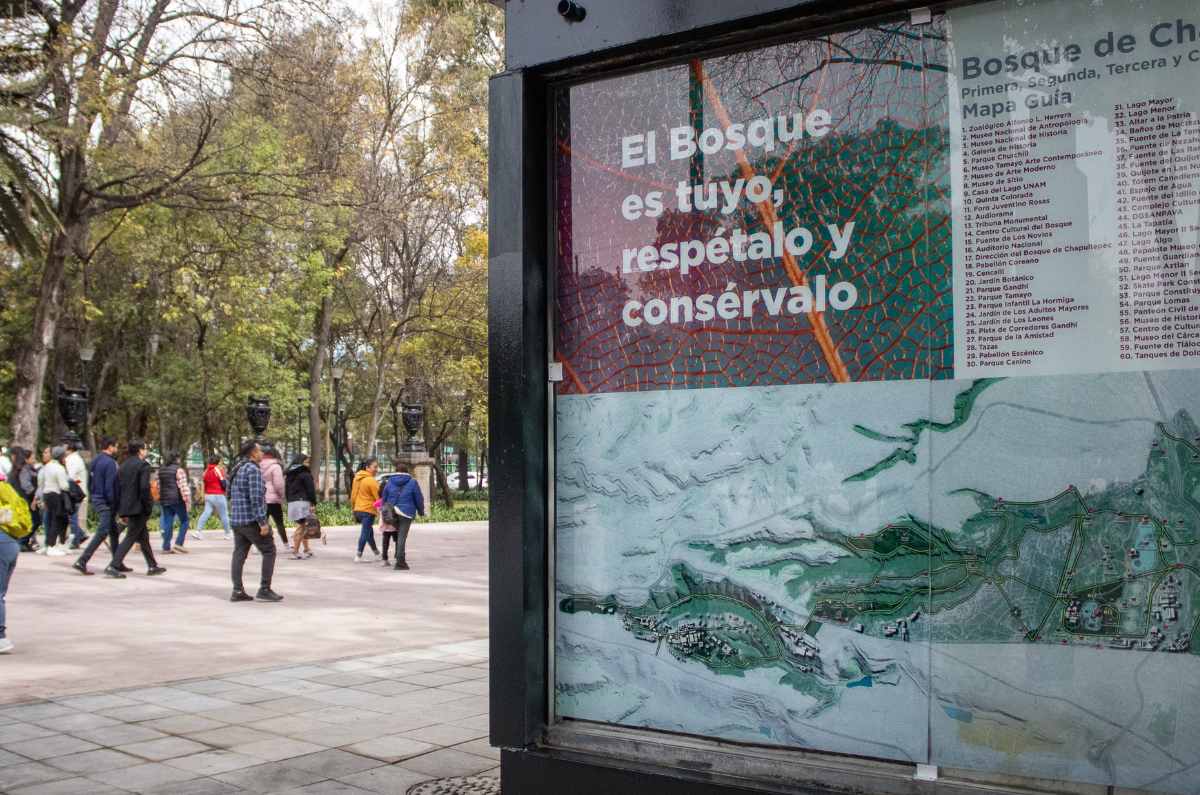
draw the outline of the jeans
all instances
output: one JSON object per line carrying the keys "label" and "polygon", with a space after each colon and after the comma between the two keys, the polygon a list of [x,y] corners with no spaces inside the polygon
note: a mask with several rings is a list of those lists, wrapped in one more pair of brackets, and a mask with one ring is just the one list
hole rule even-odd
{"label": "jeans", "polygon": [[378,549],[375,543],[373,529],[375,518],[373,514],[362,512],[355,512],[353,515],[355,520],[361,523],[360,535],[357,546],[357,555],[362,556],[365,547],[369,545],[374,553],[378,555]]}
{"label": "jeans", "polygon": [[289,542],[286,534],[282,504],[278,503],[267,503],[268,519],[273,520],[276,525],[278,533],[283,544],[287,546]]}
{"label": "jeans", "polygon": [[234,549],[231,568],[232,583],[234,591],[243,591],[243,568],[251,546],[257,547],[262,559],[260,581],[260,589],[270,590],[276,557],[276,549],[274,538],[270,533],[263,534],[257,524],[234,526]]}
{"label": "jeans", "polygon": [[80,557],[79,562],[86,565],[106,538],[109,540],[111,552],[114,556],[119,547],[120,533],[116,525],[112,508],[101,502],[97,501],[92,505],[98,516],[98,525],[96,533],[92,536]]}
{"label": "jeans", "polygon": [[135,543],[140,544],[148,569],[153,569],[157,567],[157,562],[153,554],[152,546],[147,525],[149,517],[145,515],[128,516],[128,529],[110,565],[112,568],[119,569],[123,565],[126,555]]}
{"label": "jeans", "polygon": [[171,547],[171,540],[172,530],[177,518],[179,523],[178,537],[174,542],[176,546],[182,546],[186,538],[186,532],[188,528],[189,520],[187,506],[181,502],[176,504],[165,504],[161,505],[160,527],[162,534],[163,551],[169,551]]}
{"label": "jeans", "polygon": [[16,566],[20,550],[18,542],[6,533],[0,532],[0,638],[6,638],[6,596],[9,585]]}
{"label": "jeans", "polygon": [[83,528],[86,524],[88,500],[86,497],[69,516],[69,522],[71,533],[71,538],[73,546],[78,546],[82,539],[87,535]]}
{"label": "jeans", "polygon": [[406,545],[413,519],[409,518],[399,517],[397,523],[396,546],[396,561],[405,561],[406,551]]}
{"label": "jeans", "polygon": [[206,494],[205,499],[205,507],[197,522],[196,530],[203,531],[208,520],[215,511],[226,535],[232,532],[229,516],[227,496],[219,494]]}

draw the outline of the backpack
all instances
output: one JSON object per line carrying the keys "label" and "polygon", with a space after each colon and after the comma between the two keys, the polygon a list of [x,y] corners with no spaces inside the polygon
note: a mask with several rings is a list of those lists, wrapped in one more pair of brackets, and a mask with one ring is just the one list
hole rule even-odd
{"label": "backpack", "polygon": [[28,504],[8,482],[0,482],[0,510],[11,512],[11,516],[4,524],[0,525],[0,530],[12,538],[19,540],[29,535],[32,530],[31,516]]}

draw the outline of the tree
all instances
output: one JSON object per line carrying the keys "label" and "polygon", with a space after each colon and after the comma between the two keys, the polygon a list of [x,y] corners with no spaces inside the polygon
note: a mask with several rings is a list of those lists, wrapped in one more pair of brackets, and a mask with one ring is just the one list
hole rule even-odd
{"label": "tree", "polygon": [[[31,0],[32,15],[13,22],[13,51],[21,53],[29,65],[18,93],[8,84],[9,109],[20,127],[21,139],[10,138],[50,196],[56,221],[42,263],[38,295],[32,310],[31,334],[16,353],[13,441],[30,448],[35,440],[49,353],[56,339],[69,267],[86,265],[97,251],[91,228],[97,219],[187,191],[190,176],[207,159],[215,120],[209,109],[215,73],[238,49],[265,44],[273,3],[245,5],[203,0],[174,5],[168,0]],[[189,124],[174,127],[186,135],[186,155],[165,159],[140,136],[146,126],[186,109]]]}

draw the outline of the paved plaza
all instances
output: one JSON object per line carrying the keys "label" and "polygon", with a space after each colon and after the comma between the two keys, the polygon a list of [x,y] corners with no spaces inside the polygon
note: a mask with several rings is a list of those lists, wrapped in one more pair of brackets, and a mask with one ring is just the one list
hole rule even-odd
{"label": "paved plaza", "polygon": [[[409,547],[410,572],[395,572],[377,563],[353,563],[356,528],[334,528],[311,560],[279,559],[273,587],[286,597],[282,604],[228,602],[230,545],[217,531],[187,543],[189,553],[161,557],[167,575],[147,578],[136,551],[127,561],[136,571],[123,581],[81,576],[69,567],[73,559],[21,554],[8,597],[8,629],[17,649],[0,659],[0,792],[17,795],[136,792],[192,795],[207,793],[403,793],[414,785],[449,776],[497,775],[498,755],[487,743],[487,523],[417,525]],[[247,589],[257,588],[259,558],[252,554],[246,566]],[[100,571],[109,558],[102,548],[92,566]]]}
{"label": "paved plaza", "polygon": [[224,793],[285,793],[289,795],[317,795],[337,793],[405,793],[410,787],[433,779],[481,774],[498,777],[499,753],[487,744],[487,641],[476,640],[405,651],[283,667],[13,705],[0,709],[0,791],[14,795],[102,795],[128,792],[170,795],[220,795]]}
{"label": "paved plaza", "polygon": [[[81,576],[70,567],[74,557],[50,558],[25,552],[20,556],[8,595],[8,636],[17,645],[14,654],[0,658],[0,704],[242,672],[251,669],[410,650],[487,637],[487,523],[415,524],[409,546],[410,572],[396,572],[377,563],[353,563],[357,528],[332,528],[326,545],[313,543],[314,557],[307,560],[278,559],[273,587],[286,598],[281,604],[229,603],[231,543],[210,530],[203,541],[188,538],[189,553],[158,556],[168,571],[161,577],[145,577],[143,558],[134,549],[126,561],[135,571],[123,580]],[[252,553],[246,565],[245,583],[251,594],[258,587],[259,557]],[[92,561],[92,569],[100,572],[110,559],[105,545]]]}

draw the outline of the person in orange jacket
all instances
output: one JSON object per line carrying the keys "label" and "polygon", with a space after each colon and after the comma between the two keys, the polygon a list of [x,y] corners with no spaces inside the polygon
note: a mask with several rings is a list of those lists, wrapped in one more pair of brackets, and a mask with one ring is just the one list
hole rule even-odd
{"label": "person in orange jacket", "polygon": [[378,460],[373,457],[365,460],[360,467],[353,480],[350,497],[354,518],[361,526],[356,555],[354,560],[359,563],[364,562],[363,557],[365,547],[369,545],[377,562],[380,558],[378,548],[375,542],[373,529],[377,513],[376,503],[379,499],[379,484],[375,476],[378,471]]}

